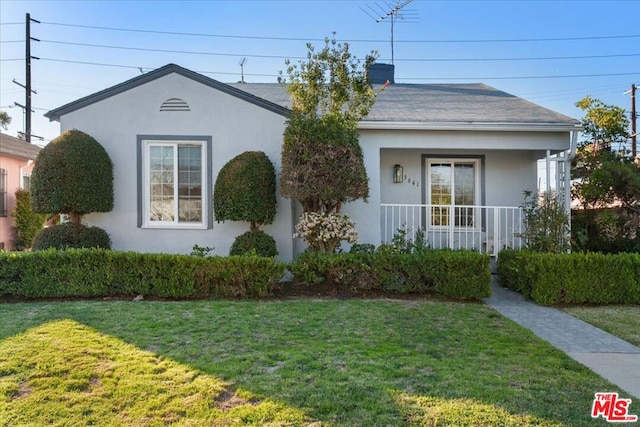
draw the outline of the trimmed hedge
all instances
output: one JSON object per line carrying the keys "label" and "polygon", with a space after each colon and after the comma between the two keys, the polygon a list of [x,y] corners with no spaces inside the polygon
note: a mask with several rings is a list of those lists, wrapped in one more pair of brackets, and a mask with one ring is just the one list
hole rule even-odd
{"label": "trimmed hedge", "polygon": [[113,208],[114,200],[113,181],[114,177],[113,164],[107,152],[101,144],[91,136],[81,131],[74,129],[65,132],[53,140],[40,151],[36,159],[31,180],[31,194],[32,204],[34,212],[78,214],[82,215],[93,212],[110,212]]}
{"label": "trimmed hedge", "polygon": [[246,151],[235,157],[225,164],[218,175],[215,183],[213,199],[215,215],[218,222],[227,220],[238,221],[246,221],[257,224],[270,224],[274,221],[277,209],[276,190],[276,178],[274,165],[265,153],[260,151]]}
{"label": "trimmed hedge", "polygon": [[35,237],[33,241],[33,250],[56,249],[85,248],[92,248],[111,249],[111,241],[107,232],[102,228],[83,225],[78,226],[70,223],[64,224],[56,225],[41,229]]}
{"label": "trimmed hedge", "polygon": [[301,255],[290,267],[296,278],[308,284],[323,282],[333,287],[337,293],[359,295],[378,292],[403,294],[407,293],[424,294],[433,294],[444,297],[467,299],[477,299],[490,296],[490,281],[489,256],[473,252],[459,251],[427,251],[422,253],[404,254],[383,252],[369,253],[350,253],[328,254],[316,252],[308,252]]}
{"label": "trimmed hedge", "polygon": [[55,250],[46,250],[27,253],[0,252],[0,297],[34,298],[103,297],[132,297],[140,294],[153,298],[228,298],[265,297],[270,294],[271,288],[284,274],[285,264],[270,258],[256,256],[196,257],[184,255],[158,254],[146,254],[131,252],[121,252],[98,249],[70,249],[61,251]]}
{"label": "trimmed hedge", "polygon": [[543,305],[606,304],[640,304],[640,254],[611,254],[589,253],[557,254],[534,253],[526,251],[506,250],[500,252],[498,260],[498,274],[503,285],[517,291]]}
{"label": "trimmed hedge", "polygon": [[277,246],[274,238],[263,231],[258,229],[254,229],[248,231],[245,233],[236,237],[230,249],[230,255],[242,255],[249,254],[253,252],[259,256],[268,257],[274,257],[278,255]]}

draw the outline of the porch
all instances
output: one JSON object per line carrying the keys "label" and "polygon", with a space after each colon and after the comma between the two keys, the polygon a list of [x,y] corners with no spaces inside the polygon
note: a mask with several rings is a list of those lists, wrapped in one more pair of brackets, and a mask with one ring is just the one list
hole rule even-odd
{"label": "porch", "polygon": [[463,249],[476,251],[496,256],[501,249],[508,248],[520,249],[525,245],[522,236],[524,229],[524,215],[522,207],[465,205],[405,204],[392,204],[382,203],[380,207],[381,231],[382,243],[390,244],[400,229],[406,234],[406,239],[416,242],[416,238],[423,238],[427,246],[434,249]]}

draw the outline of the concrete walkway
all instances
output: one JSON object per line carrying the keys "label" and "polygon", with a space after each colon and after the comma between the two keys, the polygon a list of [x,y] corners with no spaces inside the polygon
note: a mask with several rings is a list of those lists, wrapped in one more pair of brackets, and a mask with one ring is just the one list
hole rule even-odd
{"label": "concrete walkway", "polygon": [[497,276],[493,275],[492,296],[483,300],[484,302],[518,324],[530,330],[590,369],[628,393],[633,397],[640,399],[640,348],[595,327],[555,308],[544,307],[525,300],[522,295],[505,288],[498,283]]}

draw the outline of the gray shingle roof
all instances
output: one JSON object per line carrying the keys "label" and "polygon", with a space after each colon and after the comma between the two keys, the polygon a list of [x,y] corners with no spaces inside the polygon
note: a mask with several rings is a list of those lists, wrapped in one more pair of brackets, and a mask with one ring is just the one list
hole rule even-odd
{"label": "gray shingle roof", "polygon": [[[365,122],[459,123],[502,124],[545,124],[574,126],[579,125],[579,121],[507,93],[483,84],[392,84],[379,94],[376,102]],[[47,112],[45,116],[52,120],[59,120],[60,116],[141,85],[171,73],[176,73],[279,114],[286,115],[290,112],[291,106],[290,98],[283,86],[277,83],[240,83],[226,84],[173,64],[168,65]]]}
{"label": "gray shingle roof", "polygon": [[[394,84],[379,93],[375,104],[365,121],[456,123],[560,124],[579,125],[579,121],[484,84]],[[290,109],[291,107],[289,96],[280,84],[239,83],[232,86]]]}
{"label": "gray shingle roof", "polygon": [[41,148],[35,145],[26,142],[26,141],[4,134],[0,133],[0,154],[18,158],[35,160]]}

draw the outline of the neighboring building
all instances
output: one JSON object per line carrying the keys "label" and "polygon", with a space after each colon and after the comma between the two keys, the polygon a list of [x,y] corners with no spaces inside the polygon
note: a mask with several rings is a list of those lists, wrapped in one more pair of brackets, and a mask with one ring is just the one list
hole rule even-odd
{"label": "neighboring building", "polygon": [[[405,228],[411,237],[421,228],[432,247],[463,247],[495,253],[502,247],[520,245],[522,191],[537,189],[537,160],[557,161],[556,185],[569,201],[567,152],[574,147],[580,122],[483,84],[428,85],[418,84],[393,84],[381,92],[369,116],[359,124],[360,138],[370,182],[370,200],[348,204],[343,210],[356,221],[361,242],[377,244],[389,240],[399,227]],[[61,131],[77,128],[93,136],[104,146],[114,163],[115,206],[113,212],[87,215],[87,222],[107,229],[115,249],[156,252],[189,253],[194,244],[216,247],[216,253],[226,254],[235,237],[248,229],[247,224],[232,222],[216,224],[212,207],[212,190],[217,174],[227,161],[246,150],[263,150],[280,171],[282,139],[291,99],[281,84],[224,84],[173,64],[161,68],[48,112],[45,117],[61,122]],[[300,211],[290,200],[279,198],[277,220],[264,230],[275,237],[281,257],[288,261],[303,249],[302,243],[293,239],[293,228]]]}
{"label": "neighboring building", "polygon": [[14,222],[11,213],[15,206],[15,192],[19,189],[29,189],[30,183],[31,172],[33,168],[33,164],[40,150],[40,147],[19,139],[0,133],[0,249],[12,250],[15,237],[13,228]]}

